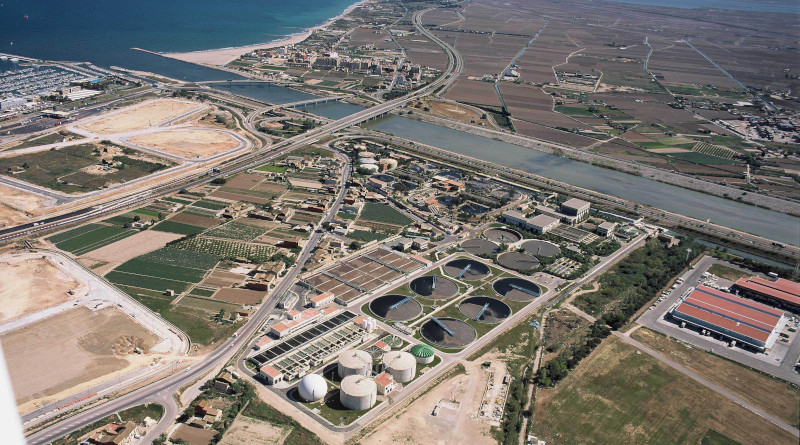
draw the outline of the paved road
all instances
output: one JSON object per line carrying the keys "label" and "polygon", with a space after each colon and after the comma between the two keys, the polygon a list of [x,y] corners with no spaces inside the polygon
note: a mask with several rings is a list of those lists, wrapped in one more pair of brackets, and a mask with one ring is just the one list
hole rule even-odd
{"label": "paved road", "polygon": [[631,338],[626,334],[614,330],[613,334],[625,342],[648,354],[667,365],[723,396],[770,422],[793,435],[800,438],[800,429],[788,424],[781,419],[766,412],[761,409],[701,376],[671,360],[645,345]]}

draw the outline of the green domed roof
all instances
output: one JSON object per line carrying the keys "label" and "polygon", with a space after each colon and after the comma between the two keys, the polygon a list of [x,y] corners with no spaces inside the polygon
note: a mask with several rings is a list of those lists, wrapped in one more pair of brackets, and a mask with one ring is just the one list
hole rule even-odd
{"label": "green domed roof", "polygon": [[421,344],[417,344],[410,349],[411,354],[417,357],[426,358],[434,356],[435,352],[431,346]]}

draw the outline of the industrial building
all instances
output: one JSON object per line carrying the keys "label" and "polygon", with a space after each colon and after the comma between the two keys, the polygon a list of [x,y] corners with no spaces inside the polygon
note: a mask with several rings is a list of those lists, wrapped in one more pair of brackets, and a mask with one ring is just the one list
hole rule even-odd
{"label": "industrial building", "polygon": [[374,380],[377,386],[378,392],[382,395],[387,395],[396,389],[396,383],[392,375],[387,372],[383,372],[375,377]]}
{"label": "industrial building", "polygon": [[741,343],[759,351],[763,351],[772,347],[779,336],[785,320],[784,313],[780,310],[712,288],[701,285],[691,291],[670,311],[670,315],[684,326],[688,324],[701,330],[713,333],[733,342]]}
{"label": "industrial building", "polygon": [[318,374],[308,374],[302,378],[297,388],[300,398],[307,402],[312,402],[317,401],[323,398],[327,392],[327,384],[324,378]]}
{"label": "industrial building", "polygon": [[546,233],[555,227],[559,225],[559,219],[546,215],[537,215],[536,217],[530,218],[526,217],[522,212],[510,210],[503,213],[503,219],[507,224],[522,228],[529,231],[540,234]]}
{"label": "industrial building", "polygon": [[772,305],[784,308],[794,312],[800,312],[800,283],[780,278],[776,278],[772,280],[762,278],[755,276],[747,278],[741,278],[732,286],[732,290],[743,296]]}
{"label": "industrial building", "polygon": [[410,353],[402,351],[390,351],[384,355],[383,360],[386,367],[386,371],[392,375],[397,382],[404,383],[411,381],[415,377],[417,363],[415,357]]}
{"label": "industrial building", "polygon": [[344,378],[350,375],[370,375],[372,363],[372,357],[367,351],[355,349],[357,350],[349,350],[340,354],[337,364],[337,372],[340,378]]}
{"label": "industrial building", "polygon": [[354,321],[356,315],[351,312],[346,311],[336,314],[330,313],[328,318],[301,331],[287,338],[271,342],[267,347],[249,359],[260,371],[259,376],[269,384],[273,384],[282,381],[290,381],[303,376],[311,370],[321,365],[330,357],[359,343],[364,342],[368,333]]}
{"label": "industrial building", "polygon": [[333,292],[328,291],[314,297],[310,299],[312,308],[316,308],[320,307],[325,306],[333,302],[335,298],[335,296]]}
{"label": "industrial building", "polygon": [[340,390],[340,401],[344,407],[353,410],[363,410],[371,408],[376,403],[377,395],[377,384],[372,378],[360,375],[351,375],[344,378],[341,383]]}
{"label": "industrial building", "polygon": [[596,233],[601,236],[605,237],[609,237],[612,235],[618,224],[614,222],[607,222],[607,221],[598,225],[596,229]]}
{"label": "industrial building", "polygon": [[586,218],[589,214],[591,206],[589,202],[581,200],[582,199],[572,198],[565,202],[561,206],[561,213],[571,216],[575,216],[579,222]]}

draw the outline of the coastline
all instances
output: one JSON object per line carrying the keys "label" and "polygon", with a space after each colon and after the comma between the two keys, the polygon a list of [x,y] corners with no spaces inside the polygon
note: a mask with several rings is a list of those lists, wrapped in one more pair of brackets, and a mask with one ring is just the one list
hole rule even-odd
{"label": "coastline", "polygon": [[238,58],[242,55],[255,50],[262,49],[267,49],[291,45],[299,43],[308,38],[314,31],[328,26],[337,20],[347,15],[356,8],[364,5],[374,0],[361,0],[356,3],[352,4],[338,15],[329,19],[323,23],[309,28],[300,33],[289,35],[284,38],[270,42],[243,46],[204,50],[178,53],[160,53],[138,48],[132,48],[132,49],[146,52],[164,57],[175,59],[190,63],[208,66],[223,66]]}

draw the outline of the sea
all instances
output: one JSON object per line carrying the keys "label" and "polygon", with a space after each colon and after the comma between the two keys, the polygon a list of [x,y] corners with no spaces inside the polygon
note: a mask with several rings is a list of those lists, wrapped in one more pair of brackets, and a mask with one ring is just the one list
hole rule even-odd
{"label": "sea", "polygon": [[188,81],[232,79],[239,76],[130,49],[136,47],[157,52],[182,52],[250,45],[278,40],[320,24],[340,14],[357,0],[238,0],[234,2],[214,0],[147,0],[125,1],[101,0],[0,0],[0,52],[48,60],[71,61],[87,61],[102,67],[118,66],[131,69],[153,72]]}

